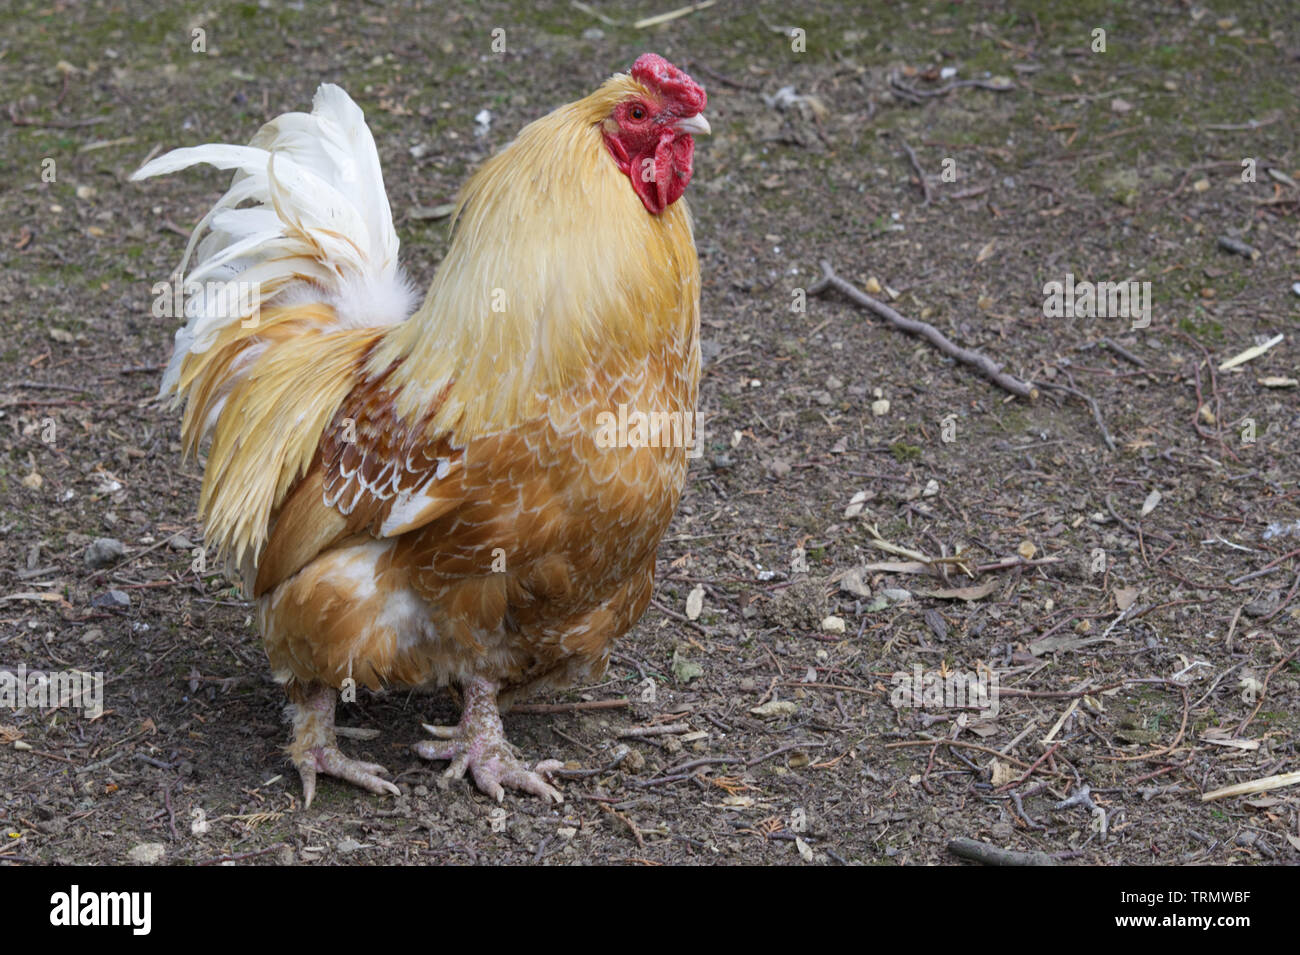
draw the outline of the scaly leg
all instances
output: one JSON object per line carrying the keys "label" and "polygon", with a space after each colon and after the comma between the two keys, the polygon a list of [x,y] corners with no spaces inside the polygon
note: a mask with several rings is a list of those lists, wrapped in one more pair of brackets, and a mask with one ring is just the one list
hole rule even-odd
{"label": "scaly leg", "polygon": [[460,723],[454,727],[423,725],[438,741],[423,741],[415,745],[416,753],[426,759],[452,761],[443,775],[461,779],[469,769],[479,789],[500,803],[506,786],[536,795],[549,802],[563,802],[562,793],[547,782],[545,775],[561,768],[563,764],[556,760],[543,760],[531,771],[515,756],[506,738],[497,703],[498,684],[482,678],[473,678],[462,685],[464,707]]}
{"label": "scaly leg", "polygon": [[304,808],[309,808],[314,798],[317,772],[345,780],[376,794],[400,795],[399,787],[379,776],[390,775],[384,767],[378,764],[354,760],[344,755],[338,748],[334,728],[337,691],[327,686],[313,684],[304,690],[294,689],[290,691],[291,702],[289,706],[293,724],[293,738],[288,748],[288,753],[301,776],[304,798]]}

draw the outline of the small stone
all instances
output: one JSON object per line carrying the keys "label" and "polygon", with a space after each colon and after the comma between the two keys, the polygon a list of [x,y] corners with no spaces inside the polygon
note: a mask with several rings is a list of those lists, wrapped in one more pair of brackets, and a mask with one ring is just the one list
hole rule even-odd
{"label": "small stone", "polygon": [[603,39],[605,35],[603,31],[596,27],[591,27],[583,31],[582,35],[584,39],[591,41],[597,41]]}
{"label": "small stone", "polygon": [[101,609],[127,609],[130,605],[130,597],[123,591],[116,589],[111,589],[105,593],[100,594],[92,599],[90,606]]}
{"label": "small stone", "polygon": [[1279,591],[1271,591],[1260,598],[1246,603],[1242,608],[1242,612],[1247,616],[1254,618],[1265,616],[1274,612],[1278,606],[1281,596]]}
{"label": "small stone", "polygon": [[878,417],[882,417],[888,413],[890,409],[890,401],[886,399],[877,399],[872,402],[871,409],[873,416]]}
{"label": "small stone", "polygon": [[101,569],[112,565],[126,555],[127,551],[125,545],[115,538],[101,537],[94,540],[87,547],[83,556],[85,563],[92,568]]}
{"label": "small stone", "polygon": [[151,865],[161,862],[165,855],[166,849],[164,843],[139,843],[128,852],[128,858],[134,862]]}
{"label": "small stone", "polygon": [[839,581],[840,590],[855,597],[866,599],[871,597],[871,591],[866,579],[866,572],[861,568],[853,568],[846,572]]}
{"label": "small stone", "polygon": [[846,621],[842,618],[834,615],[830,615],[821,620],[821,627],[824,632],[828,633],[843,634],[846,630]]}

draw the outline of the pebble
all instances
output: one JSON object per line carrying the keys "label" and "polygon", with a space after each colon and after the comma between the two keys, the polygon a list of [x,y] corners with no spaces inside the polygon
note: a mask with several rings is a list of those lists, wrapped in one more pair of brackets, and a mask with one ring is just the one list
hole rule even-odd
{"label": "pebble", "polygon": [[87,547],[84,553],[84,562],[93,569],[101,569],[112,565],[126,555],[127,551],[125,546],[120,540],[104,537],[94,539]]}
{"label": "pebble", "polygon": [[130,607],[130,597],[123,591],[116,589],[111,589],[105,593],[100,594],[93,598],[91,602],[92,607],[104,609],[125,609]]}

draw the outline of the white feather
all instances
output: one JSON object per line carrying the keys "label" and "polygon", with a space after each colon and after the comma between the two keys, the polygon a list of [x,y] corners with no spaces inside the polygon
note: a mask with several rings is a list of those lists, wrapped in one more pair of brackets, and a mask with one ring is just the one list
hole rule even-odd
{"label": "white feather", "polygon": [[[404,321],[418,304],[417,294],[399,267],[399,248],[375,144],[361,110],[341,87],[323,83],[314,96],[312,113],[285,113],[264,126],[247,146],[212,144],[176,149],[147,163],[131,176],[132,181],[167,174],[201,163],[235,172],[230,188],[196,226],[179,268],[183,282],[206,283],[201,295],[187,297],[187,324],[176,332],[176,347],[162,383],[162,394],[174,393],[185,356],[209,349],[222,329],[264,306],[321,301],[334,307],[341,327],[380,326]],[[193,256],[195,266],[189,276],[183,273]],[[259,291],[250,299],[246,291],[250,286]]]}

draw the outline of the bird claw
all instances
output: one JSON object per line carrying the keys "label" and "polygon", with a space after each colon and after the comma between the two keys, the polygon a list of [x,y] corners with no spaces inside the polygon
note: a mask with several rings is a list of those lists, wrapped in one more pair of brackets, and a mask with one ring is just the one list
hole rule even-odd
{"label": "bird claw", "polygon": [[499,803],[503,801],[506,787],[537,796],[549,803],[560,803],[564,801],[562,793],[548,782],[547,776],[564,767],[561,762],[553,759],[540,761],[532,771],[514,755],[508,742],[498,728],[468,725],[463,720],[461,725],[454,727],[423,725],[436,739],[415,743],[415,752],[424,759],[451,761],[443,776],[462,779],[468,770],[481,791]]}
{"label": "bird claw", "polygon": [[355,760],[346,756],[335,746],[319,746],[308,751],[304,760],[297,766],[303,786],[304,800],[304,809],[310,808],[316,789],[317,772],[344,780],[377,795],[401,795],[400,789],[393,783],[380,777],[384,775],[391,775],[387,769],[379,764]]}

